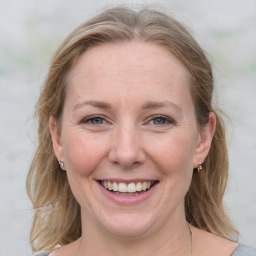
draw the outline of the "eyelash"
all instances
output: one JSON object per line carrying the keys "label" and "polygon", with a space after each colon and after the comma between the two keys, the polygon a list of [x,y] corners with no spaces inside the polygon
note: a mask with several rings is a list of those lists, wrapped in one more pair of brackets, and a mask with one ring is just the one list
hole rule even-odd
{"label": "eyelash", "polygon": [[[172,119],[166,116],[162,115],[153,115],[155,116],[151,116],[146,123],[147,125],[147,123],[154,126],[159,126],[161,127],[170,125],[174,125],[175,123],[176,122]],[[93,116],[89,116],[83,119],[82,119],[81,123],[84,124],[94,125],[97,126],[106,124],[108,122],[105,119],[105,117],[100,115],[91,115]],[[150,124],[150,122],[153,122],[158,119],[161,120],[162,120],[166,123],[163,124]],[[101,120],[101,123],[91,123],[95,120],[98,120],[96,119]]]}
{"label": "eyelash", "polygon": [[166,116],[162,115],[155,115],[151,117],[150,116],[149,122],[150,122],[154,121],[158,119],[160,120],[160,119],[166,122],[168,123],[160,124],[153,124],[151,125],[158,126],[163,126],[174,125],[175,123],[176,122],[172,119]]}
{"label": "eyelash", "polygon": [[[100,115],[94,115],[87,117],[83,119],[82,119],[81,123],[84,124],[97,125],[95,126],[100,125],[107,123],[106,122],[106,121],[104,117]],[[95,124],[91,122],[94,120],[97,120],[95,119],[101,119],[102,121],[103,122],[99,124]]]}

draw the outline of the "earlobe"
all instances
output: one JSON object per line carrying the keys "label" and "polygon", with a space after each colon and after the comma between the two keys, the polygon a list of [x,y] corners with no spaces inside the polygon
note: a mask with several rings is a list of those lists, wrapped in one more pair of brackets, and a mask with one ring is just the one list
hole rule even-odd
{"label": "earlobe", "polygon": [[63,158],[63,154],[62,143],[61,145],[59,130],[58,130],[56,121],[52,115],[51,115],[49,119],[49,128],[51,135],[53,147],[55,155],[58,161],[61,161]]}
{"label": "earlobe", "polygon": [[210,112],[209,116],[209,120],[207,124],[203,127],[200,133],[199,139],[195,151],[193,166],[193,168],[198,168],[199,164],[204,162],[210,150],[213,137],[215,131],[216,123],[216,116],[214,112]]}

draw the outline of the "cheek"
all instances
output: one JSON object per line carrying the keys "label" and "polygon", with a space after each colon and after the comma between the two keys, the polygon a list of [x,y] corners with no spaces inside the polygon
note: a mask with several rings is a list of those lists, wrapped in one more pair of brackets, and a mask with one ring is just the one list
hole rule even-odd
{"label": "cheek", "polygon": [[72,192],[79,204],[87,207],[87,209],[90,209],[91,203],[91,199],[88,198],[94,198],[92,186],[93,175],[92,175],[97,168],[99,164],[101,164],[105,156],[106,148],[104,145],[104,139],[100,140],[95,136],[89,136],[80,131],[74,131],[65,134],[64,148],[64,155],[65,165],[70,186]]}
{"label": "cheek", "polygon": [[151,147],[150,154],[155,161],[161,166],[161,168],[166,175],[173,176],[178,176],[182,177],[183,176],[190,175],[193,168],[193,161],[195,146],[193,141],[190,136],[187,136],[183,134],[169,134],[169,136],[162,138],[155,139],[150,145],[155,145]]}
{"label": "cheek", "polygon": [[100,140],[96,135],[88,136],[82,132],[78,131],[76,132],[72,132],[70,135],[66,135],[66,140],[64,144],[64,156],[66,168],[68,171],[77,174],[81,176],[88,175],[96,169],[98,165],[104,157],[106,150],[105,144],[104,140]]}

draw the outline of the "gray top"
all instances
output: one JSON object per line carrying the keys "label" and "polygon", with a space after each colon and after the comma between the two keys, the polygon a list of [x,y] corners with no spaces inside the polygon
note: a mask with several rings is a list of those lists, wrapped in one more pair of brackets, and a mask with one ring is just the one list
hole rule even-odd
{"label": "gray top", "polygon": [[246,245],[242,244],[239,244],[238,248],[237,248],[231,256],[256,256],[256,248]]}
{"label": "gray top", "polygon": [[[256,248],[242,244],[239,244],[237,248],[233,253],[231,256],[256,256]],[[51,253],[49,252],[44,252],[46,253],[41,253],[36,256],[47,256]]]}

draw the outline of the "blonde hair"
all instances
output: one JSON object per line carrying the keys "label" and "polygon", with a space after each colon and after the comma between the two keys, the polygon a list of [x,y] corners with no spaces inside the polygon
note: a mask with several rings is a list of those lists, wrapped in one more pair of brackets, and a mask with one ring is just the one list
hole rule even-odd
{"label": "blonde hair", "polygon": [[211,149],[203,165],[203,171],[194,173],[191,185],[185,199],[185,209],[187,221],[193,225],[199,228],[229,239],[236,233],[223,209],[223,197],[227,182],[228,174],[228,160],[224,124],[220,116],[212,107],[212,98],[214,81],[211,66],[204,52],[190,34],[187,29],[173,18],[155,10],[149,9],[144,9],[138,12],[126,7],[115,7],[107,10],[75,29],[64,41],[57,51],[53,59],[37,105],[36,112],[39,124],[38,131],[39,144],[34,156],[27,178],[27,190],[35,211],[30,239],[34,251],[52,249],[57,245],[65,245],[81,237],[81,230],[80,207],[70,189],[67,178],[66,173],[61,170],[54,154],[49,127],[49,118],[51,114],[57,121],[61,131],[60,122],[64,103],[67,84],[67,76],[76,63],[80,55],[91,47],[108,42],[139,41],[152,43],[163,46],[171,51],[187,68],[191,75],[191,90],[198,126],[202,127],[209,122],[209,112],[214,111],[217,117],[217,126],[213,139]]}

